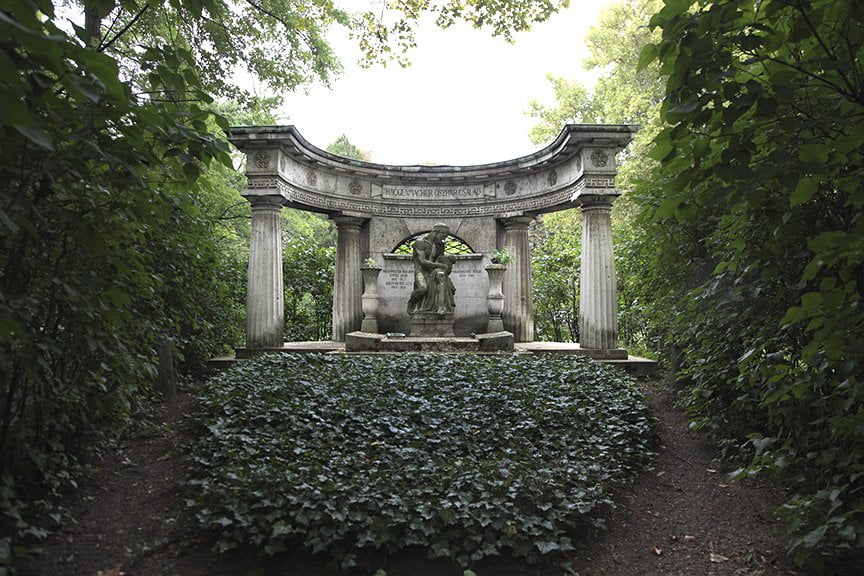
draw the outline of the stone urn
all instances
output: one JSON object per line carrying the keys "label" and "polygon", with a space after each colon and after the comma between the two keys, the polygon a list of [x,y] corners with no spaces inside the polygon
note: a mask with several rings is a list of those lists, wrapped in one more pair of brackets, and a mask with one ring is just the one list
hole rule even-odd
{"label": "stone urn", "polygon": [[378,283],[378,277],[383,267],[375,265],[364,265],[360,266],[363,279],[364,290],[361,303],[363,316],[361,331],[371,333],[378,333],[377,314],[379,306]]}
{"label": "stone urn", "polygon": [[500,264],[490,264],[485,268],[489,278],[489,292],[487,296],[487,308],[489,317],[487,333],[500,332],[504,330],[502,314],[504,308],[503,277],[508,265]]}

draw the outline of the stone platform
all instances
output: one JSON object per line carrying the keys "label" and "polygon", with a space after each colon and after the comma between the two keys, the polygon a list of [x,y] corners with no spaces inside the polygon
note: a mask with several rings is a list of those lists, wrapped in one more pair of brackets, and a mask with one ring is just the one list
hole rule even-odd
{"label": "stone platform", "polygon": [[[354,332],[355,335],[363,334],[374,339],[379,348],[363,350],[348,350],[346,343],[329,341],[287,342],[281,347],[254,351],[239,348],[236,355],[211,359],[208,364],[211,368],[220,369],[225,368],[236,362],[249,358],[256,353],[272,352],[291,353],[343,353],[366,354],[387,354],[409,352],[478,353],[502,353],[490,347],[492,342],[486,342],[486,349],[482,349],[482,337],[490,335],[478,335],[474,338],[388,338],[384,335]],[[582,348],[576,343],[546,342],[521,342],[512,345],[512,354],[558,354],[590,356],[596,351]],[[626,358],[594,358],[598,361],[617,366],[638,377],[644,377],[656,374],[658,370],[657,361],[628,355]],[[501,342],[496,338],[492,338],[493,342]],[[510,334],[506,332],[494,334]]]}
{"label": "stone platform", "polygon": [[656,361],[627,354],[625,349],[591,349],[581,348],[579,343],[553,342],[521,342],[515,344],[515,350],[525,353],[538,354],[558,354],[586,356],[601,362],[621,367],[631,374],[638,377],[646,377],[658,373],[658,365]]}
{"label": "stone platform", "polygon": [[422,336],[416,337],[395,336],[362,332],[352,332],[346,335],[344,352],[349,353],[382,352],[387,353],[409,352],[472,353],[514,352],[514,338],[512,333],[504,331],[486,334],[479,334],[469,338],[463,337]]}

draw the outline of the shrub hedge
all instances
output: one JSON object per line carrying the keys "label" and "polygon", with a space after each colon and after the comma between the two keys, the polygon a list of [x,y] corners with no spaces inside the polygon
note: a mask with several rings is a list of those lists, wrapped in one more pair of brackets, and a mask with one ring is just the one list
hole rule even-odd
{"label": "shrub hedge", "polygon": [[249,544],[271,555],[298,544],[350,567],[359,549],[397,549],[413,545],[425,546],[432,557],[448,557],[463,565],[506,549],[529,560],[553,551],[572,549],[571,537],[582,527],[600,524],[599,509],[611,504],[609,487],[626,478],[651,457],[651,418],[640,391],[626,376],[612,368],[581,358],[445,355],[364,356],[269,355],[239,366],[212,379],[200,399],[196,423],[200,427],[188,481],[190,500],[202,527],[218,529],[221,550]]}

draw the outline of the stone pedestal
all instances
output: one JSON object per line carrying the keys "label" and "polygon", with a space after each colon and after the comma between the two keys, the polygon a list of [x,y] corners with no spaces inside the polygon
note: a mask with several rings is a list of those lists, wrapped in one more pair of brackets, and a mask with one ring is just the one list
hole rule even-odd
{"label": "stone pedestal", "polygon": [[282,345],[284,338],[284,309],[282,253],[280,213],[282,206],[282,198],[277,196],[252,196],[247,198],[252,205],[251,237],[247,288],[246,345],[247,349],[275,348]]}
{"label": "stone pedestal", "polygon": [[502,288],[503,284],[503,276],[506,269],[506,265],[496,264],[490,264],[486,269],[489,279],[489,290],[487,298],[487,307],[489,318],[487,329],[487,333],[494,333],[504,331],[504,326],[502,316],[505,298]]}
{"label": "stone pedestal", "polygon": [[580,348],[595,350],[594,357],[626,357],[626,350],[618,348],[617,289],[611,223],[611,206],[617,194],[582,195],[579,199],[581,205],[583,221],[581,270],[580,281]]}
{"label": "stone pedestal", "polygon": [[521,216],[503,219],[504,231],[503,246],[511,251],[513,258],[504,273],[503,285],[504,305],[502,316],[504,329],[513,333],[516,342],[532,342],[534,329],[533,316],[530,262],[528,235],[528,227],[534,218],[530,216]]}
{"label": "stone pedestal", "polygon": [[453,327],[454,323],[454,317],[453,313],[441,315],[435,312],[415,312],[410,315],[410,334],[412,338],[421,337],[454,337]]}
{"label": "stone pedestal", "polygon": [[361,260],[360,253],[360,228],[365,219],[347,216],[337,216],[333,218],[337,226],[337,246],[333,298],[332,341],[345,341],[346,334],[360,329],[363,317],[362,306],[362,281],[360,269]]}
{"label": "stone pedestal", "polygon": [[361,331],[367,333],[378,333],[378,328],[377,315],[379,303],[378,286],[378,276],[383,268],[376,266],[363,266],[361,269],[363,279],[364,291],[362,297],[362,307],[363,317]]}

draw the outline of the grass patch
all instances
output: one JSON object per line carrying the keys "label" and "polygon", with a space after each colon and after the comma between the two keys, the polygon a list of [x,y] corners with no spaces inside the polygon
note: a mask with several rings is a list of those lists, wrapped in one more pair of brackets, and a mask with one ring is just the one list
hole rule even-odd
{"label": "grass patch", "polygon": [[572,549],[571,537],[584,525],[599,523],[598,509],[609,504],[609,485],[630,476],[650,457],[651,419],[640,390],[621,372],[590,360],[572,357],[442,355],[340,356],[269,355],[242,364],[210,381],[200,400],[196,422],[200,426],[188,482],[200,525],[218,530],[221,549],[250,544],[272,555],[297,544],[351,567],[360,549],[399,549],[413,545],[425,546],[432,557],[448,557],[464,565],[506,549],[530,560],[553,551]]}

